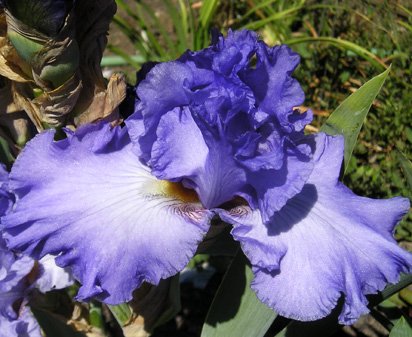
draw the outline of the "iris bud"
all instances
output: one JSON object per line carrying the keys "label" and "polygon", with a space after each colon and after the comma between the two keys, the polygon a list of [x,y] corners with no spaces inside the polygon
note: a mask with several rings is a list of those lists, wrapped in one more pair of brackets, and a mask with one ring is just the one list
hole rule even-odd
{"label": "iris bud", "polygon": [[58,88],[73,76],[77,69],[79,64],[79,48],[74,37],[74,24],[72,14],[73,1],[65,0],[59,0],[55,1],[49,0],[9,0],[4,1],[7,23],[7,35],[20,57],[32,67],[34,79],[42,82],[42,86],[52,89]]}
{"label": "iris bud", "polygon": [[15,0],[11,1],[5,1],[5,5],[14,16],[29,27],[31,27],[44,34],[51,37],[56,36],[61,28],[68,13],[69,9],[71,9],[73,0],[34,0],[30,1],[24,0]]}
{"label": "iris bud", "polygon": [[115,0],[90,0],[86,1],[64,0],[0,0],[0,74],[12,81],[13,98],[17,106],[28,114],[38,131],[48,128],[58,128],[64,126],[74,127],[106,117],[110,115],[112,120],[117,120],[118,106],[125,96],[125,79],[115,74],[107,83],[102,74],[100,64],[104,48],[107,42],[107,32],[112,18],[116,10]]}

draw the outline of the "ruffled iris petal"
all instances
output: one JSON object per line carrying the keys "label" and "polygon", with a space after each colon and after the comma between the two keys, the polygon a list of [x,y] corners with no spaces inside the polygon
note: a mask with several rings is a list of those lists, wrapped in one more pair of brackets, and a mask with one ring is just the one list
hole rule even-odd
{"label": "ruffled iris petal", "polygon": [[[214,34],[212,46],[196,52],[188,51],[175,61],[155,65],[136,87],[137,99],[135,112],[126,121],[136,153],[157,178],[183,182],[185,186],[195,189],[203,205],[208,208],[217,207],[237,196],[247,199],[253,206],[261,209],[263,216],[267,219],[283,206],[288,199],[301,190],[311,171],[311,152],[302,157],[300,146],[295,139],[303,136],[303,128],[311,119],[311,113],[300,114],[292,109],[302,103],[304,96],[299,84],[291,75],[299,62],[299,56],[284,46],[270,48],[260,41],[256,33],[248,31],[229,31],[227,37]],[[269,185],[266,178],[270,176],[275,177]]]}
{"label": "ruffled iris petal", "polygon": [[215,207],[231,199],[245,183],[245,173],[237,167],[231,155],[231,146],[223,138],[218,138],[207,130],[207,126],[203,125],[201,120],[196,123],[188,107],[176,108],[162,116],[157,131],[157,139],[153,145],[151,160],[152,173],[159,178],[174,181],[182,181],[186,186],[195,189],[203,205],[208,208]]}
{"label": "ruffled iris petal", "polygon": [[1,336],[14,337],[42,337],[39,325],[30,310],[27,306],[23,306],[21,310],[18,318],[14,320],[10,320],[0,315],[0,328]]}
{"label": "ruffled iris petal", "polygon": [[55,262],[62,267],[71,267],[73,274],[82,284],[78,294],[78,299],[87,299],[94,296],[110,304],[125,302],[131,299],[132,291],[145,281],[155,284],[161,279],[173,275],[183,268],[195,252],[197,244],[207,230],[211,213],[203,209],[196,200],[186,200],[185,193],[180,191],[178,187],[155,179],[134,154],[126,129],[116,128],[111,131],[108,125],[82,127],[63,141],[53,142],[54,133],[49,131],[39,135],[27,145],[16,162],[11,173],[10,186],[18,198],[13,211],[3,219],[9,246],[21,250],[37,259],[47,254],[58,255]]}
{"label": "ruffled iris petal", "polygon": [[255,95],[259,109],[269,114],[276,115],[282,124],[289,124],[286,117],[292,112],[292,108],[301,105],[304,100],[304,93],[298,82],[291,75],[300,62],[300,58],[298,54],[294,53],[287,45],[268,47],[264,42],[260,41],[256,52],[257,56],[257,61],[256,68],[252,69],[245,69],[240,75],[244,82],[251,87]]}
{"label": "ruffled iris petal", "polygon": [[12,205],[14,201],[14,199],[11,193],[9,193],[8,182],[8,173],[4,165],[0,163],[0,216],[2,216],[9,210]]}
{"label": "ruffled iris petal", "polygon": [[209,150],[204,140],[201,132],[194,120],[188,108],[176,108],[161,117],[157,131],[157,138],[153,145],[151,159],[152,173],[160,179],[171,180],[181,179],[183,177],[192,177],[199,174],[203,169],[206,163]]}
{"label": "ruffled iris petal", "polygon": [[63,289],[70,286],[75,282],[69,270],[60,267],[56,265],[55,261],[55,257],[51,255],[45,255],[39,262],[39,276],[34,283],[34,287],[38,289],[43,293],[47,292],[51,290],[59,289]]}
{"label": "ruffled iris petal", "polygon": [[186,105],[189,103],[188,93],[193,83],[193,74],[191,70],[187,65],[176,62],[169,62],[167,63],[161,63],[153,67],[146,76],[145,80],[141,81],[136,91],[138,98],[135,109],[135,113],[127,119],[126,123],[128,127],[130,136],[132,141],[139,145],[134,149],[146,165],[150,158],[153,144],[156,140],[156,129],[162,115],[176,107]]}
{"label": "ruffled iris petal", "polygon": [[[304,156],[294,153],[289,153],[283,162],[283,165],[277,170],[274,169],[249,173],[248,178],[248,182],[253,185],[256,191],[256,198],[252,199],[251,203],[255,208],[259,208],[263,221],[265,222],[269,221],[273,214],[281,209],[287,202],[291,198],[300,192],[305,184],[313,169],[313,162],[310,156]],[[313,139],[308,138],[308,143],[312,143]]]}
{"label": "ruffled iris petal", "polygon": [[33,268],[34,262],[32,259],[26,256],[17,256],[7,248],[5,242],[0,235],[0,317],[3,316],[10,320],[18,318],[13,306],[15,302],[24,298],[28,284],[25,280],[25,278]]}
{"label": "ruffled iris petal", "polygon": [[327,316],[336,305],[339,298],[344,294],[344,304],[338,320],[344,324],[351,324],[362,314],[368,312],[366,294],[371,294],[383,289],[387,282],[394,283],[398,280],[400,272],[411,271],[412,255],[398,247],[392,236],[393,228],[409,208],[409,200],[402,198],[396,198],[385,200],[376,200],[357,196],[338,181],[343,149],[343,139],[320,134],[317,139],[316,161],[314,170],[301,193],[290,199],[284,207],[272,217],[270,223],[263,225],[259,211],[252,211],[247,207],[241,207],[233,210],[229,213],[222,212],[222,219],[234,224],[233,235],[241,244],[244,251],[252,262],[255,278],[252,286],[261,300],[282,315],[299,320],[314,320]]}

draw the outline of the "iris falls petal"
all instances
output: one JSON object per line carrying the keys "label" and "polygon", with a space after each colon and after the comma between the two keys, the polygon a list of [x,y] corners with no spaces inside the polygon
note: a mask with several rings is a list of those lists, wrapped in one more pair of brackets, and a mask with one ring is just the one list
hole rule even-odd
{"label": "iris falls petal", "polygon": [[299,320],[314,320],[327,316],[337,304],[339,299],[343,293],[343,306],[338,320],[344,324],[351,324],[362,314],[368,312],[366,295],[382,290],[388,282],[393,283],[397,282],[400,273],[411,271],[412,263],[411,254],[401,249],[393,238],[394,227],[409,208],[409,200],[399,197],[386,200],[377,200],[357,196],[342,184],[338,179],[343,153],[343,138],[319,134],[316,139],[317,145],[314,170],[300,193],[296,195],[264,225],[259,210],[253,211],[248,206],[241,206],[228,212],[221,211],[222,219],[235,225],[232,234],[240,242],[245,253],[251,261],[255,277],[252,286],[261,300],[282,315]]}
{"label": "iris falls petal", "polygon": [[20,250],[38,259],[48,254],[58,255],[55,262],[62,267],[71,267],[73,274],[82,284],[78,294],[78,299],[87,299],[94,296],[110,304],[130,301],[132,291],[146,281],[153,284],[180,271],[194,254],[198,243],[206,232],[212,213],[202,208],[195,195],[178,184],[162,181],[151,175],[149,169],[140,162],[134,153],[126,130],[119,127],[111,129],[109,125],[102,124],[86,126],[68,134],[65,140],[54,141],[54,131],[44,132],[28,143],[16,162],[10,175],[10,187],[17,199],[13,211],[3,219],[5,235],[11,248]]}
{"label": "iris falls petal", "polygon": [[28,306],[23,306],[20,311],[19,319],[11,321],[4,317],[0,315],[0,328],[1,336],[10,337],[41,337],[43,336],[40,330],[40,327]]}
{"label": "iris falls petal", "polygon": [[6,169],[3,164],[0,163],[0,216],[3,216],[10,208],[14,201],[13,194],[9,193],[8,182],[8,173]]}
{"label": "iris falls petal", "polygon": [[62,289],[66,288],[70,286],[75,282],[69,270],[57,266],[55,262],[55,258],[51,255],[46,255],[39,261],[38,266],[38,277],[35,282],[34,285],[35,288],[39,289],[40,292],[44,293],[53,289]]}
{"label": "iris falls petal", "polygon": [[4,240],[0,237],[0,316],[4,316],[9,320],[17,319],[18,316],[13,306],[15,302],[23,298],[27,288],[27,283],[25,278],[31,271],[34,265],[34,261],[27,256],[18,257],[6,247]]}

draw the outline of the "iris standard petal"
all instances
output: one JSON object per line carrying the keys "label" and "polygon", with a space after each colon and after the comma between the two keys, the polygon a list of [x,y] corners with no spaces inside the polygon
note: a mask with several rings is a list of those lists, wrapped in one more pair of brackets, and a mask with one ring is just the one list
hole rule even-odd
{"label": "iris standard petal", "polygon": [[160,179],[179,181],[196,191],[203,205],[208,208],[213,208],[233,198],[236,192],[240,191],[245,182],[245,175],[242,169],[237,168],[231,155],[231,145],[207,131],[207,126],[201,127],[202,121],[198,120],[196,124],[188,106],[183,108],[176,108],[161,117],[157,131],[157,139],[153,146],[151,158],[152,173]]}
{"label": "iris standard petal", "polygon": [[152,173],[159,178],[167,180],[174,179],[174,180],[197,175],[202,171],[206,163],[209,150],[204,140],[201,132],[194,120],[188,107],[182,108],[175,108],[161,117],[157,131],[157,138],[153,145],[151,156],[152,169]]}
{"label": "iris standard petal", "polygon": [[202,208],[195,196],[176,184],[160,181],[150,174],[148,168],[141,164],[133,152],[129,137],[125,129],[118,127],[111,130],[109,125],[101,124],[82,127],[74,133],[68,134],[68,138],[57,142],[53,140],[54,132],[50,131],[40,134],[28,143],[16,162],[10,175],[10,188],[18,196],[14,209],[3,219],[5,235],[11,248],[21,250],[37,259],[49,254],[58,255],[55,262],[62,267],[71,267],[73,274],[82,284],[78,294],[78,299],[87,299],[94,296],[110,304],[125,302],[131,299],[133,290],[146,281],[153,284],[180,271],[194,254],[198,243],[206,232],[212,213]]}
{"label": "iris standard petal", "polygon": [[190,102],[187,94],[193,82],[193,73],[187,65],[177,62],[159,63],[150,70],[147,74],[144,80],[140,82],[136,89],[138,100],[135,105],[135,113],[126,120],[131,140],[138,144],[136,151],[140,159],[146,164],[149,162],[153,144],[156,139],[156,129],[161,117],[166,113],[176,107],[187,105]]}
{"label": "iris standard petal", "polygon": [[247,207],[240,207],[228,213],[222,212],[222,219],[234,225],[233,237],[240,242],[244,251],[251,261],[255,276],[252,286],[260,299],[283,316],[305,321],[318,319],[327,316],[337,303],[343,293],[343,306],[338,320],[344,324],[351,324],[362,314],[368,312],[366,295],[375,293],[389,283],[396,283],[400,273],[410,271],[412,264],[412,255],[399,247],[392,236],[394,227],[409,208],[409,200],[402,198],[396,198],[385,200],[376,200],[357,196],[338,181],[343,152],[343,138],[321,135],[317,136],[317,145],[315,167],[307,183],[301,192],[289,200],[285,206],[273,216],[267,226],[263,225],[259,211],[252,211]]}
{"label": "iris standard petal", "polygon": [[[292,108],[302,103],[304,96],[299,84],[291,75],[299,61],[299,56],[285,46],[269,47],[259,40],[256,33],[249,31],[228,32],[227,37],[215,36],[211,46],[196,52],[188,51],[175,61],[154,65],[136,88],[137,97],[135,113],[126,120],[132,142],[136,145],[136,153],[157,178],[181,182],[185,185],[196,190],[203,205],[208,208],[217,207],[237,196],[245,198],[255,207],[260,208],[266,219],[282,207],[288,198],[299,192],[311,172],[311,152],[302,157],[300,147],[294,139],[303,136],[303,128],[311,119],[311,113],[300,114]],[[267,176],[276,177],[267,184]],[[288,160],[289,151],[293,154]]]}
{"label": "iris standard petal", "polygon": [[256,68],[249,68],[240,73],[240,76],[244,82],[252,88],[260,110],[270,114],[276,115],[282,125],[293,124],[287,121],[287,116],[292,113],[294,107],[301,105],[304,100],[304,93],[298,81],[293,78],[291,74],[299,64],[300,60],[299,55],[293,52],[288,46],[284,45],[272,47],[268,47],[264,42],[260,41],[256,52],[257,56],[257,61]]}

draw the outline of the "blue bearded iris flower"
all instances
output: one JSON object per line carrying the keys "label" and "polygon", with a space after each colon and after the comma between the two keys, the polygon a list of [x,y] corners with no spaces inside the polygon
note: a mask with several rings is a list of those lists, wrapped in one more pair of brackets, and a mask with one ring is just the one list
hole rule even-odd
{"label": "blue bearded iris flower", "polygon": [[255,276],[252,286],[261,300],[282,315],[300,320],[313,320],[329,315],[343,293],[344,303],[339,319],[341,323],[350,324],[368,310],[365,295],[378,292],[389,282],[396,282],[401,271],[411,271],[412,256],[398,247],[392,236],[393,228],[410,207],[407,199],[374,200],[357,196],[337,180],[343,156],[343,139],[322,134],[307,137],[302,130],[311,120],[311,112],[302,113],[294,108],[303,103],[304,95],[298,83],[291,75],[300,58],[286,46],[268,47],[252,31],[229,32],[227,39],[216,35],[212,46],[198,52],[189,51],[175,61],[155,65],[136,88],[137,98],[134,112],[126,121],[126,128],[115,127],[102,123],[82,127],[74,132],[66,131],[67,139],[54,141],[54,131],[47,131],[34,138],[23,150],[11,171],[10,186],[17,198],[13,211],[2,219],[9,246],[37,258],[54,253],[58,265],[71,268],[74,275],[82,284],[78,294],[79,299],[97,298],[110,304],[131,300],[133,290],[145,281],[153,284],[180,271],[194,254],[197,246],[207,232],[212,217],[217,216],[233,226],[232,234],[251,262]]}

